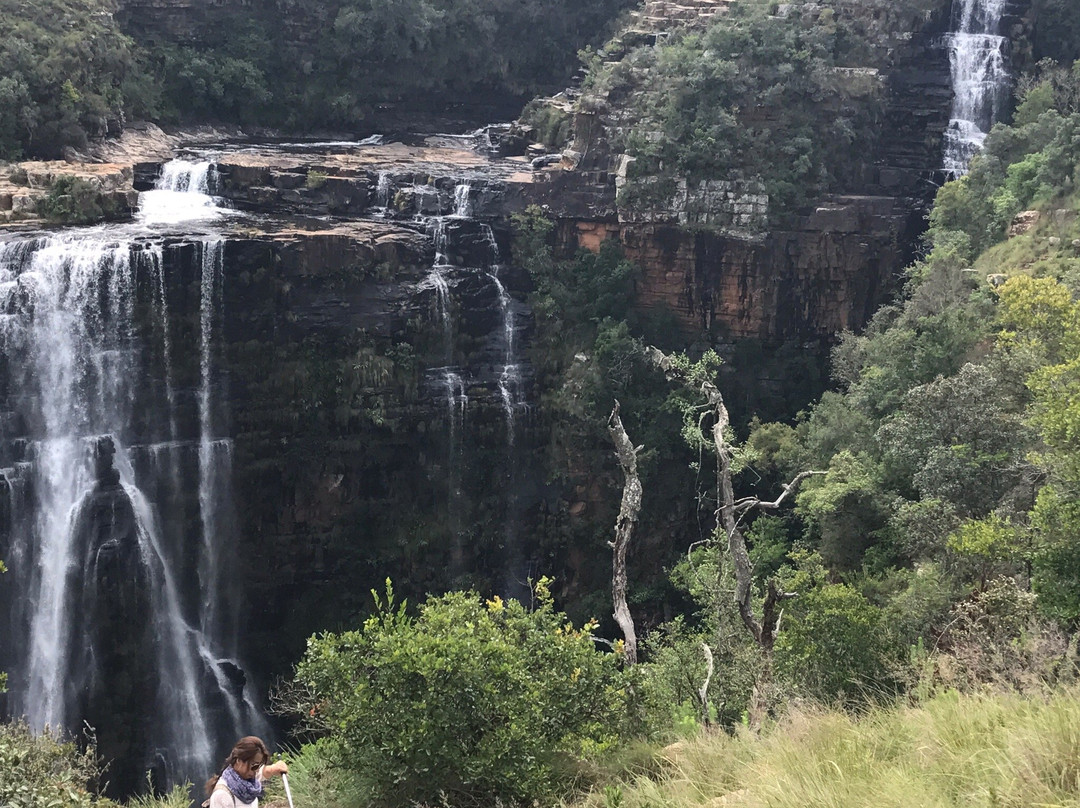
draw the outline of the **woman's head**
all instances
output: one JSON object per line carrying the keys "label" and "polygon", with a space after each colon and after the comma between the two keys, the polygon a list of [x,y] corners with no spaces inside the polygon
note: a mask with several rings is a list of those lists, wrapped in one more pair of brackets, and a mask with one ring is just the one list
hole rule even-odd
{"label": "woman's head", "polygon": [[[261,739],[255,736],[245,736],[236,743],[224,763],[222,769],[234,768],[239,775],[245,779],[254,779],[259,767],[269,762],[270,756],[267,746]],[[213,790],[219,779],[219,775],[214,775],[207,782],[205,787],[208,794]]]}
{"label": "woman's head", "polygon": [[255,736],[245,736],[235,744],[226,762],[226,766],[232,765],[237,762],[248,764],[255,768],[269,762],[270,754],[266,745],[261,739]]}

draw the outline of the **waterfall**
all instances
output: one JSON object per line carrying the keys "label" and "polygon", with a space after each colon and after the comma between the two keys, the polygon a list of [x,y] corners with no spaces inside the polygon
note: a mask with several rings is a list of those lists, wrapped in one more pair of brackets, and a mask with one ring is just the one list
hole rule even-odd
{"label": "waterfall", "polygon": [[[233,531],[230,516],[231,442],[222,438],[214,416],[218,373],[214,359],[221,315],[222,240],[202,238],[193,245],[202,276],[197,321],[200,327],[197,381],[177,384],[174,352],[182,347],[171,337],[166,252],[150,232],[100,226],[47,237],[0,240],[0,341],[7,393],[2,405],[23,428],[0,433],[0,467],[9,498],[5,542],[0,551],[15,571],[8,594],[9,639],[0,650],[0,668],[10,671],[9,712],[24,716],[34,728],[80,729],[84,721],[95,726],[100,754],[111,759],[110,785],[116,795],[138,789],[152,768],[160,786],[198,780],[213,770],[221,751],[238,736],[266,729],[235,656],[228,600],[222,596]],[[180,222],[186,214],[205,219],[208,204],[191,205],[180,196],[207,197],[210,165],[179,162],[167,165],[149,203],[140,207],[143,226]],[[197,491],[201,542],[186,534],[187,491]],[[197,418],[183,415],[178,387],[197,388]],[[17,515],[14,497],[17,479],[27,480]],[[196,464],[182,459],[197,446]]]}
{"label": "waterfall", "polygon": [[376,190],[376,204],[384,214],[390,208],[390,195],[391,187],[390,178],[388,172],[382,171],[378,174]]}
{"label": "waterfall", "polygon": [[144,224],[174,224],[188,222],[213,220],[221,217],[226,211],[218,205],[211,193],[217,182],[216,170],[211,160],[196,162],[185,160],[174,160],[165,164],[153,190],[140,193],[137,219]]}
{"label": "waterfall", "polygon": [[971,158],[980,150],[991,125],[998,120],[1007,96],[1009,81],[1007,52],[1009,40],[999,34],[1003,13],[1007,0],[954,0],[954,33],[948,35],[946,41],[950,55],[950,67],[954,96],[949,127],[945,134],[944,160],[943,167],[947,174],[954,177],[966,174]]}
{"label": "waterfall", "polygon": [[203,550],[199,575],[204,609],[202,628],[204,632],[212,632],[222,625],[219,607],[226,613],[230,613],[229,604],[221,604],[218,593],[223,592],[221,560],[224,556],[223,537],[217,530],[222,517],[218,493],[231,477],[231,448],[229,442],[215,440],[212,407],[212,345],[223,260],[223,241],[209,240],[203,243],[200,271],[200,384],[198,398],[199,436],[198,458],[199,478],[198,498],[202,533]]}
{"label": "waterfall", "polygon": [[522,373],[515,351],[515,335],[516,327],[511,298],[498,276],[497,265],[489,276],[496,289],[502,320],[502,335],[504,346],[504,361],[499,378],[499,389],[507,425],[507,442],[511,448],[514,444],[515,434],[514,426],[516,414],[524,402]]}
{"label": "waterfall", "polygon": [[469,218],[471,214],[470,196],[471,188],[468,182],[459,184],[455,188],[455,205],[454,216],[458,218]]}
{"label": "waterfall", "polygon": [[445,221],[442,217],[434,217],[430,223],[430,231],[434,249],[434,261],[425,282],[435,289],[437,306],[443,335],[443,349],[445,361],[449,366],[453,356],[453,326],[451,314],[450,287],[445,273],[449,265],[447,254],[448,242]]}

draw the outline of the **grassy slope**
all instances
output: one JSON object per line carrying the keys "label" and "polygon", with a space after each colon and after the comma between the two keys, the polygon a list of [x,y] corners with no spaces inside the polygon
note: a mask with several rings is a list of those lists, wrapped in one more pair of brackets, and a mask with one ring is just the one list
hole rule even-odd
{"label": "grassy slope", "polygon": [[963,695],[951,692],[938,695],[918,707],[874,709],[858,718],[839,711],[803,708],[795,711],[761,736],[708,734],[678,744],[665,752],[671,762],[660,778],[640,777],[588,797],[583,808],[718,808],[725,805],[807,808],[814,805],[849,808],[917,808],[1003,806],[1080,806],[1080,690],[1068,690],[1043,698],[1001,694]]}
{"label": "grassy slope", "polygon": [[996,244],[980,255],[973,266],[983,276],[995,273],[1015,274],[1024,273],[1039,276],[1060,277],[1077,258],[1080,248],[1072,246],[1074,241],[1080,239],[1080,196],[1069,195],[1038,206],[1040,217],[1029,231]]}

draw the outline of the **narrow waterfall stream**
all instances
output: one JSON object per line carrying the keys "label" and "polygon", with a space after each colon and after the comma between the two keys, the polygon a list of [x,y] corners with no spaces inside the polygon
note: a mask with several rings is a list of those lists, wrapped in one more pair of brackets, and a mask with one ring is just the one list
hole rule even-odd
{"label": "narrow waterfall stream", "polygon": [[[441,356],[444,364],[428,369],[428,387],[445,403],[446,435],[445,487],[447,492],[447,524],[450,534],[452,563],[462,568],[464,533],[472,528],[464,523],[461,503],[464,468],[470,461],[464,454],[471,389],[487,391],[486,401],[502,410],[502,439],[486,469],[500,501],[499,542],[502,546],[502,560],[498,563],[506,594],[521,596],[528,577],[519,541],[520,501],[517,491],[524,447],[518,447],[518,421],[526,409],[526,366],[519,354],[518,336],[522,304],[512,297],[501,278],[501,255],[493,227],[482,219],[475,199],[482,191],[465,177],[443,191],[431,186],[413,186],[410,191],[419,208],[414,217],[431,239],[434,261],[420,289],[434,291],[434,307],[442,338]],[[485,361],[480,373],[460,362],[456,324],[463,315],[461,298],[486,301],[487,312],[498,316],[493,328],[483,336]],[[379,196],[387,195],[383,176],[379,176]],[[436,215],[423,212],[429,209],[440,210]],[[474,332],[465,339],[481,338]],[[486,432],[491,427],[477,425]]]}
{"label": "narrow waterfall stream", "polygon": [[[108,779],[113,794],[131,793],[151,770],[161,786],[205,777],[231,738],[266,728],[235,654],[234,605],[228,600],[232,530],[229,496],[231,449],[214,417],[219,384],[213,361],[221,301],[222,241],[211,234],[184,238],[200,257],[198,379],[178,379],[170,306],[162,225],[212,221],[227,215],[207,192],[213,168],[209,162],[175,161],[165,166],[156,189],[143,194],[136,225],[69,229],[55,235],[11,238],[0,243],[0,343],[10,385],[0,459],[10,503],[5,552],[14,570],[8,636],[0,664],[10,672],[9,708],[38,729],[95,727],[100,754],[113,760]],[[184,491],[198,491],[195,505],[185,504]],[[198,588],[181,582],[197,575]]]}
{"label": "narrow waterfall stream", "polygon": [[1003,14],[1007,0],[954,0],[954,32],[948,35],[946,42],[949,49],[951,74],[954,96],[949,126],[945,134],[943,168],[948,176],[957,177],[966,173],[971,159],[980,149],[993,123],[998,120],[1006,102],[1009,86],[1008,54],[1009,40],[1000,33]]}

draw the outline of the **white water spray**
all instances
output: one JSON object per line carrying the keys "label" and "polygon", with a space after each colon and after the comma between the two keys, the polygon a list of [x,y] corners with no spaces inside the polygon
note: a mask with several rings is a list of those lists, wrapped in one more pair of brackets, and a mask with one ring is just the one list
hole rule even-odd
{"label": "white water spray", "polygon": [[136,220],[147,225],[173,224],[198,221],[212,221],[224,215],[226,211],[218,205],[211,193],[212,187],[216,182],[216,171],[211,161],[194,162],[185,160],[174,160],[165,164],[153,190],[146,191],[140,194]]}
{"label": "white water spray", "polygon": [[455,186],[455,209],[453,215],[457,218],[469,218],[471,215],[471,207],[470,196],[471,188],[468,182]]}

